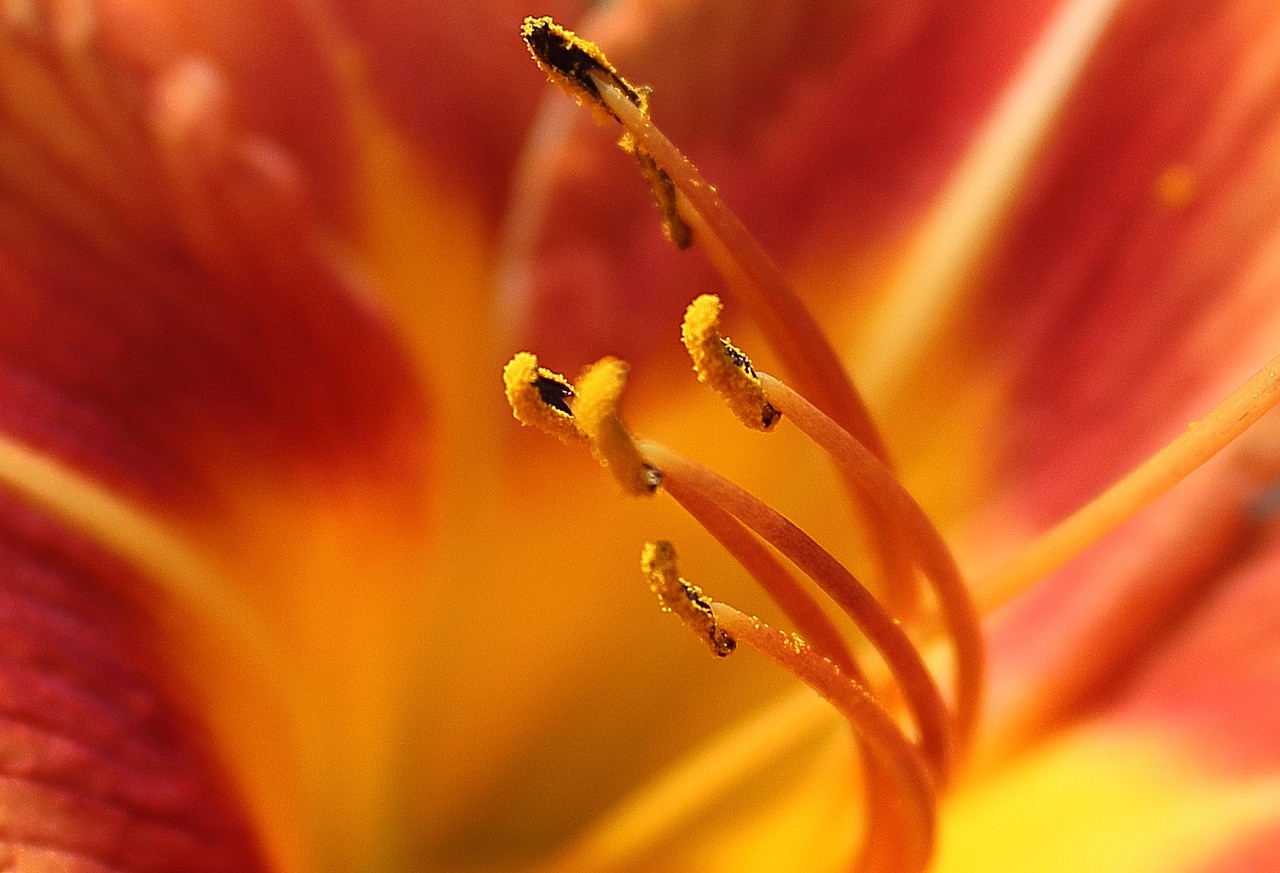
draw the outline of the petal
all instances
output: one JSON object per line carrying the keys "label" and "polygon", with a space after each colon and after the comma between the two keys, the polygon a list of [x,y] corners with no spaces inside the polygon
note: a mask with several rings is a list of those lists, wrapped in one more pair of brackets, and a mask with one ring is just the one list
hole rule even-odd
{"label": "petal", "polygon": [[1274,817],[1280,795],[1280,781],[1236,782],[1194,772],[1186,767],[1176,745],[1167,744],[1161,734],[1098,728],[1067,733],[995,777],[963,788],[949,805],[935,869],[941,873],[998,869],[1056,871],[1094,870],[1104,873],[1171,873],[1203,869],[1203,865]]}
{"label": "petal", "polygon": [[0,614],[4,643],[0,658],[0,789],[5,860],[12,868],[76,871],[249,871],[266,869],[255,834],[233,794],[228,777],[194,714],[178,702],[182,696],[170,677],[156,670],[156,648],[149,630],[154,618],[124,595],[142,584],[130,568],[4,493],[0,495]]}
{"label": "petal", "polygon": [[[993,617],[988,638],[991,659],[990,748],[1007,754],[1029,745],[1114,697],[1132,683],[1150,659],[1161,657],[1163,635],[1197,627],[1199,605],[1237,571],[1250,552],[1252,541],[1267,529],[1256,517],[1257,502],[1280,474],[1280,457],[1275,450],[1278,419],[1273,415],[1190,478],[1081,558]],[[1207,694],[1219,677],[1210,669],[1183,676],[1188,683],[1204,682]],[[1203,712],[1207,719],[1229,702],[1225,698]],[[1232,647],[1239,641],[1229,632],[1221,642]]]}
{"label": "petal", "polygon": [[0,480],[74,529],[141,569],[158,590],[150,600],[196,615],[186,633],[163,641],[159,673],[188,680],[186,697],[233,771],[232,778],[268,838],[272,859],[288,868],[359,865],[394,825],[390,787],[398,768],[387,738],[408,693],[403,667],[414,648],[427,525],[430,431],[419,371],[372,294],[327,239],[300,159],[253,127],[229,77],[210,61],[181,56],[140,72],[92,41],[57,47],[7,33],[2,56],[22,73],[29,113],[0,125],[0,136],[17,145],[0,163],[0,181],[13,194],[0,209],[0,297],[9,316],[0,341]]}
{"label": "petal", "polygon": [[1280,174],[1273,159],[1280,136],[1280,52],[1275,48],[1280,19],[1274,4],[1244,0],[1189,8],[1173,15],[1157,3],[1126,4],[1095,53],[1023,187],[1014,213],[977,295],[981,301],[969,324],[1008,391],[999,474],[1019,517],[1033,526],[1055,520],[1157,448],[1273,354],[1280,307],[1273,288],[1280,277]]}
{"label": "petal", "polygon": [[139,68],[153,75],[186,58],[201,58],[217,66],[234,103],[243,114],[248,126],[286,149],[316,185],[313,191],[317,202],[332,220],[343,216],[349,198],[354,145],[346,129],[346,110],[335,42],[326,38],[322,22],[301,4],[285,3],[262,4],[249,0],[236,0],[206,8],[175,0],[94,0],[60,6],[80,10],[91,20],[84,27],[101,29],[96,38],[112,62],[126,68]]}
{"label": "petal", "polygon": [[1270,740],[1280,728],[1280,622],[1275,581],[1280,562],[1280,530],[1272,517],[1241,550],[1230,566],[1223,569],[1210,591],[1181,615],[1179,621],[1118,686],[1112,712],[1116,718],[1141,725],[1158,725],[1167,732],[1176,732],[1187,745],[1187,757],[1193,757],[1203,766],[1233,775],[1274,774],[1280,771],[1280,752]]}
{"label": "petal", "polygon": [[[901,245],[1044,20],[1050,3],[1024,4],[1014,16],[999,4],[965,3],[850,4],[748,4],[707,1],[695,3],[613,3],[575,27],[602,47],[624,75],[655,87],[654,118],[698,165],[804,289],[822,301],[859,296],[882,273],[886,255]],[[713,280],[702,256],[677,253],[662,238],[651,199],[630,160],[607,146],[615,131],[597,131],[586,114],[558,95],[547,106],[531,139],[509,228],[504,293],[521,328],[519,345],[533,345],[568,369],[606,352],[639,361],[652,354],[652,341],[678,322],[684,306]]]}
{"label": "petal", "polygon": [[[366,59],[367,73],[381,102],[399,127],[410,136],[419,155],[456,186],[464,187],[483,204],[486,216],[491,222],[509,192],[511,169],[543,88],[518,37],[519,22],[531,11],[526,4],[504,0],[477,5],[425,4],[412,1],[339,0],[328,5]],[[582,0],[562,0],[543,4],[537,12],[569,19],[587,5]]]}
{"label": "petal", "polygon": [[[998,381],[1008,382],[1000,451],[992,465],[996,497],[983,522],[988,547],[1006,547],[1064,514],[1185,427],[1272,353],[1280,309],[1272,289],[1280,271],[1274,207],[1280,182],[1270,157],[1280,130],[1273,110],[1280,98],[1280,55],[1258,33],[1275,33],[1280,21],[1268,4],[1226,3],[1173,18],[1148,4],[1126,7],[1099,47],[1036,167],[984,288],[987,295],[972,322]],[[1048,582],[1003,617],[993,640],[997,721],[1006,721],[1001,742],[1038,737],[1045,725],[1096,698],[1142,653],[1147,639],[1217,581],[1250,531],[1249,504],[1277,471],[1265,431],[1220,463],[1214,464],[1086,558]],[[1172,200],[1166,175],[1173,167],[1195,179],[1195,196]]]}

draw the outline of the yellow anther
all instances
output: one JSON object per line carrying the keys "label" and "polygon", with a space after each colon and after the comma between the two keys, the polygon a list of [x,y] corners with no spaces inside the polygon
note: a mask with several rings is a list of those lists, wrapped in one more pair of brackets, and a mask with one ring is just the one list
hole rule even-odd
{"label": "yellow anther", "polygon": [[581,442],[587,438],[579,429],[569,402],[575,395],[574,388],[565,377],[539,366],[536,356],[526,351],[516,354],[505,367],[503,374],[507,397],[515,418],[525,425],[533,426],[570,444]]}
{"label": "yellow anther", "polygon": [[770,404],[749,358],[719,333],[720,315],[723,307],[719,298],[713,295],[701,295],[688,306],[682,328],[682,339],[692,359],[699,381],[706,383],[720,394],[736,417],[748,428],[763,431],[771,430],[781,416],[781,412]]}
{"label": "yellow anther", "polygon": [[[603,124],[621,120],[602,98],[600,90],[602,83],[613,88],[638,109],[642,116],[648,118],[651,88],[634,86],[621,76],[597,45],[556,24],[550,17],[528,17],[523,22],[521,33],[532,56],[551,81],[563,89],[580,104],[590,108],[598,123]],[[675,185],[669,176],[638,143],[631,132],[625,130],[617,144],[626,152],[635,156],[661,214],[664,233],[673,244],[683,249],[693,245],[693,231],[680,215]]]}
{"label": "yellow anther", "polygon": [[589,107],[600,124],[620,120],[602,101],[594,76],[601,77],[619,91],[644,114],[648,114],[648,91],[636,88],[624,79],[610,63],[597,45],[579,37],[573,32],[557,24],[549,17],[527,17],[522,24],[521,34],[530,52],[540,68],[547,74],[549,80],[563,89],[580,104]]}
{"label": "yellow anther", "polygon": [[674,613],[707,642],[713,653],[721,658],[730,654],[736,649],[736,640],[719,627],[709,599],[704,596],[702,591],[679,576],[674,546],[668,541],[647,542],[642,551],[641,568],[651,589],[658,598],[663,611]]}
{"label": "yellow anther", "polygon": [[661,483],[661,474],[642,458],[633,438],[623,423],[618,411],[619,400],[626,383],[628,365],[617,358],[606,357],[589,366],[576,381],[577,399],[574,406],[574,414],[578,427],[590,442],[594,455],[613,475],[628,494],[645,495],[654,493]]}

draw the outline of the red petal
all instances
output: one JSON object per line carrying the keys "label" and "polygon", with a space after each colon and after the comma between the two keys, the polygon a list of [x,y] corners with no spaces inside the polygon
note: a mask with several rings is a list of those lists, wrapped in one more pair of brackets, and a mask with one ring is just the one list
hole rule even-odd
{"label": "red petal", "polygon": [[1280,825],[1263,833],[1248,835],[1234,848],[1215,861],[1199,869],[1196,873],[1269,873],[1274,867],[1276,858],[1280,858]]}
{"label": "red petal", "polygon": [[68,81],[39,48],[16,44],[10,50],[39,89],[27,93],[29,118],[10,134],[24,149],[0,169],[0,181],[17,193],[0,212],[0,297],[8,320],[0,338],[0,431],[53,453],[108,483],[152,500],[208,502],[218,488],[210,481],[262,477],[269,481],[369,479],[415,489],[421,477],[407,475],[421,453],[424,412],[413,369],[390,327],[322,244],[301,172],[289,154],[248,128],[227,79],[215,68],[191,59],[166,70],[145,87],[90,47],[77,60],[85,81],[105,82],[96,105],[83,107],[80,81]]}
{"label": "red petal", "polygon": [[1156,2],[1126,4],[1080,82],[1028,183],[1027,191],[1000,246],[975,326],[999,369],[1013,371],[1002,470],[1021,518],[1044,524],[1075,507],[1174,435],[1274,353],[1280,318],[1280,247],[1280,170],[1274,158],[1280,145],[1280,54],[1274,48],[1280,13],[1271,2],[1245,0],[1173,9]]}
{"label": "red petal", "polygon": [[178,701],[172,682],[156,675],[151,616],[127,605],[121,594],[141,583],[114,559],[0,493],[0,736],[0,832],[8,865],[21,870],[99,871],[107,869],[137,873],[239,873],[266,869],[257,841],[197,723]]}
{"label": "red petal", "polygon": [[509,191],[512,167],[529,122],[545,89],[543,78],[536,70],[519,37],[519,22],[532,11],[569,21],[586,5],[582,0],[543,1],[535,11],[517,0],[500,0],[477,4],[425,4],[412,0],[332,0],[335,13],[363,52],[374,87],[400,126],[411,135],[435,168],[461,184],[495,215]]}
{"label": "red petal", "polygon": [[[177,0],[88,0],[101,33],[100,44],[112,64],[154,75],[188,58],[199,58],[217,67],[248,126],[285,147],[304,169],[315,187],[317,200],[331,217],[340,215],[348,199],[355,148],[345,129],[345,115],[334,47],[326,42],[315,17],[300,4],[231,0],[214,4],[193,4]],[[84,4],[63,4],[73,9]]]}
{"label": "red petal", "polygon": [[1202,601],[1184,613],[1177,624],[1126,682],[1116,708],[1117,717],[1155,723],[1184,736],[1197,760],[1237,773],[1275,773],[1280,771],[1280,751],[1274,739],[1280,735],[1280,593],[1275,582],[1280,572],[1280,530],[1272,519],[1258,541],[1251,543]]}
{"label": "red petal", "polygon": [[1154,505],[1067,568],[1034,588],[995,618],[989,640],[992,667],[990,708],[998,746],[1015,747],[1031,743],[1062,723],[1105,708],[1105,717],[1150,717],[1164,730],[1196,735],[1200,759],[1217,757],[1274,768],[1280,764],[1265,724],[1272,720],[1280,730],[1280,697],[1267,687],[1278,680],[1274,612],[1266,606],[1280,553],[1272,512],[1259,517],[1262,496],[1280,473],[1276,436],[1280,420],[1272,416]]}

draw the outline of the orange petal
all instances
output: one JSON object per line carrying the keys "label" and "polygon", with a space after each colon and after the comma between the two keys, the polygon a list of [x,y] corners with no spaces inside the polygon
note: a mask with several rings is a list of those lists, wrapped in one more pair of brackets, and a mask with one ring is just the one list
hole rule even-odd
{"label": "orange petal", "polygon": [[[1057,727],[1120,695],[1153,658],[1159,658],[1165,636],[1180,627],[1195,628],[1197,604],[1231,577],[1259,530],[1256,502],[1280,473],[1280,456],[1274,448],[1279,421],[1274,414],[1156,503],[1074,563],[1042,583],[994,617],[988,642],[992,668],[989,708],[993,729],[990,747],[1008,752],[1027,747]],[[1184,678],[1214,688],[1216,670],[1202,669]],[[1234,645],[1235,634],[1227,633],[1223,644]]]}
{"label": "orange petal", "polygon": [[144,571],[157,588],[143,599],[201,613],[181,635],[156,641],[158,673],[186,678],[193,710],[222,752],[260,827],[270,832],[268,852],[288,868],[355,866],[385,834],[395,765],[386,737],[406,695],[403,666],[412,647],[416,611],[405,607],[417,593],[425,544],[430,436],[423,388],[398,334],[318,226],[324,224],[299,158],[253,125],[236,83],[210,59],[159,54],[155,68],[139,71],[93,40],[54,46],[27,33],[0,33],[0,60],[25,87],[8,93],[16,110],[1,124],[0,185],[13,194],[0,203],[0,300],[8,314],[0,351],[0,481]]}

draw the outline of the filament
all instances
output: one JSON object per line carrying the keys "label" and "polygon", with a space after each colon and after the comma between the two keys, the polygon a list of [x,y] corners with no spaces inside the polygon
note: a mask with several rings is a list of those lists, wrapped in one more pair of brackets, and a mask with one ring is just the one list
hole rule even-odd
{"label": "filament", "polygon": [[691,162],[654,125],[646,112],[629,100],[606,77],[592,75],[601,101],[639,144],[663,168],[692,208],[682,213],[694,230],[694,238],[704,244],[712,260],[794,379],[814,401],[882,459],[888,460],[887,450],[865,404],[847,376],[841,362],[823,332],[767,254]]}
{"label": "filament", "polygon": [[829,661],[816,654],[794,636],[783,633],[723,603],[713,602],[712,607],[720,627],[741,643],[749,645],[801,679],[846,717],[875,762],[896,791],[874,791],[876,803],[895,803],[897,815],[885,816],[898,823],[892,834],[870,833],[864,836],[864,843],[874,840],[888,842],[893,836],[902,840],[900,863],[894,867],[903,873],[926,870],[931,855],[936,824],[937,791],[932,776],[919,750],[904,737],[894,721],[863,686],[844,674]]}
{"label": "filament", "polygon": [[813,649],[848,673],[856,675],[858,671],[848,645],[838,629],[816,601],[757,538],[730,513],[695,489],[682,488],[678,483],[674,492],[667,481],[667,492],[707,530],[752,576],[806,639]]}
{"label": "filament", "polygon": [[945,782],[951,767],[952,746],[948,716],[941,694],[916,648],[890,615],[840,562],[781,514],[730,481],[656,443],[642,441],[637,445],[642,455],[661,472],[664,490],[681,503],[691,492],[712,501],[761,536],[818,584],[857,625],[879,652],[900,687],[919,731],[921,746],[940,784]]}
{"label": "filament", "polygon": [[853,480],[859,483],[865,494],[879,505],[895,527],[907,537],[917,559],[933,586],[945,626],[954,646],[955,690],[955,742],[959,751],[966,749],[972,737],[980,710],[984,681],[984,650],[978,613],[952,554],[939,532],[919,505],[886,467],[869,451],[831,419],[788,386],[766,373],[760,373],[760,379],[771,402],[802,431],[822,447]]}
{"label": "filament", "polygon": [[976,589],[984,612],[994,611],[1084,551],[1200,467],[1280,403],[1280,354],[1264,365],[1197,422],[1077,511],[1032,541],[1005,564],[981,580]]}

